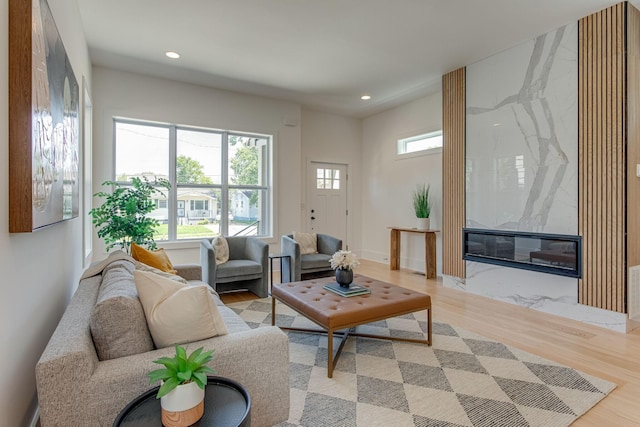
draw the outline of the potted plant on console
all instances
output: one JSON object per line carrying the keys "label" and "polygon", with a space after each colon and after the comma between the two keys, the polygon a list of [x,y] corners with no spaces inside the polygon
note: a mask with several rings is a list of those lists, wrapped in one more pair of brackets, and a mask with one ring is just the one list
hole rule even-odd
{"label": "potted plant on console", "polygon": [[161,399],[162,417],[162,424],[166,427],[183,427],[192,425],[204,415],[204,389],[207,382],[207,374],[215,371],[206,364],[212,360],[213,350],[204,352],[201,346],[187,357],[186,350],[182,347],[176,344],[176,354],[172,357],[163,357],[152,362],[165,366],[164,368],[152,371],[148,375],[151,383],[161,379],[162,383],[155,398]]}
{"label": "potted plant on console", "polygon": [[429,219],[431,207],[429,197],[430,185],[420,184],[417,187],[413,194],[413,203],[415,212],[417,219],[417,228],[422,230],[430,228],[430,219]]}
{"label": "potted plant on console", "polygon": [[353,281],[353,269],[359,265],[359,262],[356,257],[351,251],[345,250],[340,250],[333,254],[330,260],[331,266],[336,272],[336,282],[342,287],[348,288]]}
{"label": "potted plant on console", "polygon": [[113,187],[113,193],[101,192],[95,193],[94,197],[105,197],[104,203],[99,207],[92,209],[89,213],[92,217],[93,224],[98,228],[97,235],[105,240],[107,253],[111,248],[118,246],[129,254],[132,241],[151,249],[156,249],[156,244],[154,240],[154,233],[160,221],[147,215],[157,208],[152,196],[156,193],[166,196],[161,189],[170,190],[170,183],[165,179],[157,179],[152,183],[145,177],[141,178],[133,177],[130,183],[124,183],[112,181],[106,181],[101,185]]}

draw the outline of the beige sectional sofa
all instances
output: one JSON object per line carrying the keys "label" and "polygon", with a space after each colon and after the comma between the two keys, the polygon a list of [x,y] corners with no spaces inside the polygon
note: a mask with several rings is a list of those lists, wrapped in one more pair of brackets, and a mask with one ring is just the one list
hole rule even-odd
{"label": "beige sectional sofa", "polygon": [[[149,384],[147,373],[159,367],[151,361],[174,354],[174,347],[159,349],[149,348],[144,335],[148,330],[145,319],[140,321],[137,296],[133,275],[134,263],[123,257],[108,263],[100,274],[81,279],[78,287],[36,367],[37,388],[42,426],[110,426],[120,411],[135,397],[154,386]],[[191,351],[199,347],[216,350],[211,365],[219,376],[231,378],[247,388],[252,399],[251,418],[253,427],[270,426],[287,420],[289,411],[289,356],[287,336],[277,327],[251,328],[233,311],[219,302],[218,307],[227,327],[228,334],[186,344]],[[179,274],[194,281],[200,278],[199,266],[177,267]],[[112,328],[111,332],[98,331],[102,327]]]}

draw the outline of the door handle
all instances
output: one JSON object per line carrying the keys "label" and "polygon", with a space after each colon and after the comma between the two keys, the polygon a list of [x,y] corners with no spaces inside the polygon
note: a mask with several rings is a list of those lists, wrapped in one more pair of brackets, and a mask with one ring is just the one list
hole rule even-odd
{"label": "door handle", "polygon": [[311,220],[315,220],[316,218],[312,216],[311,219]]}

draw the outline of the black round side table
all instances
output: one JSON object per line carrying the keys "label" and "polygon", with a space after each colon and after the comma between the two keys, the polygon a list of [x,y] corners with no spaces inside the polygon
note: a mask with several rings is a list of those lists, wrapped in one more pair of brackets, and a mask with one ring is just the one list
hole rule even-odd
{"label": "black round side table", "polygon": [[[251,401],[247,390],[237,382],[221,377],[209,376],[207,386],[205,390],[204,415],[194,426],[237,427],[250,427],[250,413]],[[114,427],[134,426],[139,427],[162,427],[160,399],[155,397],[160,386],[158,386],[140,395],[127,405],[120,413],[114,422]]]}

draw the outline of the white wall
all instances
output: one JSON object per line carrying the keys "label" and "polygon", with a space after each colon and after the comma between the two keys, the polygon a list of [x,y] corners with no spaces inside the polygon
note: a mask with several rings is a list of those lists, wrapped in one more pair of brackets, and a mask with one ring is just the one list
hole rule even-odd
{"label": "white wall", "polygon": [[308,228],[308,215],[304,206],[308,201],[306,200],[307,194],[307,171],[311,161],[348,164],[348,172],[349,176],[347,192],[349,212],[347,230],[347,243],[352,251],[361,254],[361,238],[362,170],[362,120],[303,108],[302,113],[302,148],[301,159],[302,165],[301,176],[302,204],[300,211],[301,219],[301,226]]}
{"label": "white wall", "polygon": [[[35,366],[60,318],[77,284],[82,268],[82,229],[80,217],[32,233],[10,234],[8,228],[8,33],[8,0],[0,0],[0,53],[0,153],[0,207],[0,270],[2,274],[3,295],[0,301],[0,346],[2,353],[0,368],[0,426],[15,426],[28,425],[32,418],[36,400]],[[49,0],[49,4],[74,70],[77,81],[81,86],[83,75],[91,83],[91,68],[79,13],[76,2]]]}
{"label": "white wall", "polygon": [[[417,100],[367,118],[363,120],[362,162],[363,168],[362,183],[362,252],[364,258],[382,262],[388,262],[389,252],[389,226],[416,227],[416,221],[412,203],[412,193],[418,183],[430,183],[433,208],[431,216],[431,229],[440,229],[442,222],[442,155],[438,154],[400,159],[396,157],[398,139],[422,133],[442,129],[442,109],[441,94],[437,93]],[[425,272],[424,239],[423,235],[402,233],[401,267]],[[437,272],[441,275],[442,267],[441,244],[441,235],[437,235]]]}
{"label": "white wall", "polygon": [[[273,239],[267,240],[272,246],[272,250],[277,251],[279,246],[279,237],[283,230],[300,229],[299,207],[301,203],[301,141],[300,130],[301,108],[299,104],[237,93],[95,66],[93,71],[94,85],[94,149],[93,180],[94,192],[101,189],[100,183],[108,179],[113,179],[113,116],[128,118],[221,129],[275,134],[274,155],[274,171],[275,191]],[[168,250],[173,263],[199,262],[198,242],[162,244]],[[94,237],[94,258],[101,258],[104,254],[104,243]],[[299,124],[294,126],[284,126],[284,118]]]}

